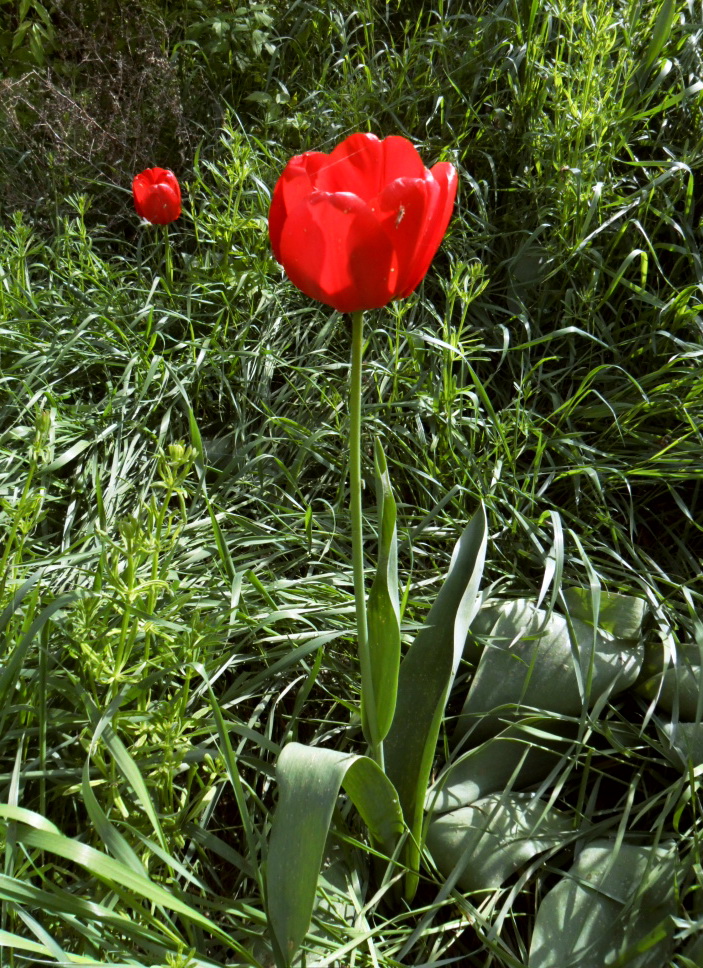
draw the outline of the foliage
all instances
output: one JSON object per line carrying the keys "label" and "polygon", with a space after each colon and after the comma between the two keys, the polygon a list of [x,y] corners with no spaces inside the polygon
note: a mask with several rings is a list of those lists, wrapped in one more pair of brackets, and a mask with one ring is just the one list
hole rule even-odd
{"label": "foliage", "polygon": [[[367,319],[363,397],[366,530],[377,535],[372,436],[381,439],[397,509],[401,637],[406,657],[449,569],[451,550],[481,500],[486,508],[487,538],[480,606],[439,727],[423,828],[418,892],[411,906],[399,899],[406,861],[370,840],[349,799],[336,799],[310,928],[300,951],[310,964],[453,964],[510,968],[568,962],[685,968],[700,961],[701,562],[701,254],[699,192],[703,138],[699,12],[688,2],[456,2],[268,5],[260,48],[241,33],[242,73],[231,50],[220,64],[207,18],[236,23],[240,7],[150,6],[120,34],[106,30],[85,67],[45,42],[55,98],[40,65],[3,81],[4,200],[0,228],[0,735],[3,964],[217,965],[273,963],[262,889],[279,754],[294,743],[363,758],[345,475],[349,330],[346,319],[310,303],[285,282],[268,249],[265,229],[270,191],[290,154],[331,146],[357,129],[411,137],[428,161],[452,159],[460,170],[460,198],[448,236],[418,296]],[[173,262],[169,276],[162,237],[133,216],[128,187],[135,172],[154,163],[173,166],[183,187],[184,215],[168,229]],[[36,9],[3,7],[3,47]],[[58,110],[66,93],[81,110]],[[460,782],[469,802],[449,801]],[[81,119],[89,108],[105,134]],[[567,909],[584,912],[564,930]],[[64,23],[46,6],[53,31]]]}
{"label": "foliage", "polygon": [[25,0],[20,5],[0,4],[0,51],[3,67],[0,118],[4,158],[0,180],[0,209],[6,213],[20,207],[48,220],[64,196],[89,190],[107,216],[122,213],[132,173],[158,164],[180,173],[189,170],[202,135],[220,122],[228,105],[239,108],[264,80],[274,49],[271,31],[278,1],[233,3],[228,0],[149,0],[145,3],[127,0],[107,5],[96,0],[69,0],[44,5],[36,0]]}

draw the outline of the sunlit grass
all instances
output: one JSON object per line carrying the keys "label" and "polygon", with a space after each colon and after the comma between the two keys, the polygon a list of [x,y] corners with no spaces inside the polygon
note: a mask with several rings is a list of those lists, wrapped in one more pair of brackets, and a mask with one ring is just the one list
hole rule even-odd
{"label": "sunlit grass", "polygon": [[[555,600],[561,582],[642,596],[649,604],[647,647],[681,652],[701,646],[702,269],[697,193],[702,149],[700,23],[693,6],[678,3],[669,31],[658,18],[666,3],[514,3],[340,6],[331,11],[300,2],[282,20],[268,87],[206,139],[183,180],[184,216],[170,228],[175,277],[166,282],[162,236],[133,218],[127,193],[123,235],[90,205],[90,181],[80,196],[56,199],[55,223],[33,225],[31,211],[0,225],[0,764],[3,810],[0,941],[5,964],[269,965],[261,882],[278,751],[290,739],[345,750],[362,750],[345,473],[349,323],[293,290],[270,254],[266,231],[269,191],[289,155],[304,150],[327,150],[353,129],[403,134],[422,146],[424,158],[453,160],[460,172],[460,198],[447,238],[417,296],[368,317],[364,379],[367,533],[374,549],[372,431],[382,438],[398,503],[405,640],[422,617],[447,567],[453,543],[481,498],[487,505],[490,535],[484,583],[494,597]],[[358,849],[363,833],[343,805],[334,844],[342,893],[322,895],[310,937],[309,964],[524,966],[539,899],[568,860],[569,845],[495,892],[475,898],[446,888],[428,858],[415,910],[388,907]],[[562,766],[556,802],[607,831],[627,830],[649,842],[675,840],[684,868],[674,965],[684,968],[701,957],[686,923],[699,918],[699,778],[675,765],[652,700],[630,691],[606,704]],[[459,677],[450,715],[461,709],[469,668]]]}

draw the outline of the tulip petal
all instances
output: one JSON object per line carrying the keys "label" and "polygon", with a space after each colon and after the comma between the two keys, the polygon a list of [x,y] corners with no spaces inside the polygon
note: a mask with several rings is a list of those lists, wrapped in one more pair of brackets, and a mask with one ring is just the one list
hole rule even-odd
{"label": "tulip petal", "polygon": [[135,210],[139,216],[146,219],[154,224],[167,224],[178,218],[181,213],[181,190],[177,179],[172,171],[156,167],[144,170],[133,179],[132,185]]}
{"label": "tulip petal", "polygon": [[426,171],[424,164],[416,148],[406,138],[398,136],[389,136],[382,141],[384,165],[380,189],[394,180],[400,178],[424,178]]}
{"label": "tulip petal", "polygon": [[414,147],[407,139],[397,136],[391,136],[381,141],[372,134],[356,133],[347,138],[334,149],[317,175],[316,184],[320,190],[330,192],[351,192],[366,202],[377,196],[389,182],[400,177],[423,177],[425,170],[421,158]]}
{"label": "tulip petal", "polygon": [[305,293],[342,311],[379,307],[396,298],[404,298],[415,289],[427,271],[447,227],[456,193],[456,175],[452,166],[442,162],[428,172],[414,146],[404,137],[392,136],[382,140],[371,134],[357,132],[343,141],[328,155],[314,151],[291,158],[274,189],[269,215],[269,231],[273,253],[295,284]]}
{"label": "tulip petal", "polygon": [[415,273],[416,253],[425,232],[427,210],[431,200],[430,190],[431,186],[425,177],[417,178],[397,178],[385,187],[381,193],[370,204],[382,227],[391,241],[396,254],[397,271],[393,286],[393,298],[397,298],[406,288],[410,279]]}
{"label": "tulip petal", "polygon": [[354,194],[317,192],[299,203],[284,223],[280,241],[281,261],[290,280],[305,294],[342,312],[383,307],[392,299],[394,290],[392,269],[396,269],[393,246],[368,206]]}
{"label": "tulip petal", "polygon": [[320,152],[308,152],[290,159],[275,186],[269,212],[269,235],[274,257],[281,263],[280,241],[284,223],[288,215],[299,203],[304,198],[313,192],[315,175],[321,166],[328,161],[328,156]]}
{"label": "tulip petal", "polygon": [[356,133],[347,138],[336,147],[327,158],[325,165],[319,171],[316,180],[316,185],[319,190],[330,193],[353,193],[366,202],[379,192],[379,172],[382,165],[382,149],[380,140],[372,134]]}
{"label": "tulip petal", "polygon": [[427,175],[428,191],[428,207],[425,218],[425,228],[414,256],[412,270],[407,279],[404,289],[398,294],[398,298],[405,298],[412,293],[426,274],[446,231],[452,212],[457,189],[457,176],[454,167],[449,163],[437,163]]}
{"label": "tulip petal", "polygon": [[154,224],[167,224],[176,219],[180,213],[180,203],[172,187],[166,184],[159,184],[151,186],[141,199],[141,207],[143,211],[143,217]]}

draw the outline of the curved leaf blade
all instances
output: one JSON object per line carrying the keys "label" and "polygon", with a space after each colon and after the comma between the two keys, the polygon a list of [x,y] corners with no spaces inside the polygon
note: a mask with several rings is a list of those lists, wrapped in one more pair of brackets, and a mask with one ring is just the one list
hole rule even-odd
{"label": "curved leaf blade", "polygon": [[607,964],[627,965],[631,968],[658,968],[667,963],[674,929],[676,853],[663,847],[638,846],[599,840],[585,848],[564,878],[547,893],[538,910],[528,960],[529,968],[562,968],[567,964],[579,968],[600,968]]}
{"label": "curved leaf blade", "polygon": [[[398,792],[404,815],[413,839],[409,840],[405,858],[407,865],[413,873],[419,870],[424,801],[444,709],[464,648],[468,631],[478,609],[478,592],[487,548],[487,521],[484,507],[481,503],[461,536],[454,550],[448,574],[422,628],[401,663],[396,713],[386,743],[386,772]],[[418,881],[416,872],[406,877],[405,893],[408,900],[414,896]]]}
{"label": "curved leaf blade", "polygon": [[[373,748],[377,748],[389,732],[396,706],[400,660],[400,615],[397,570],[397,513],[386,462],[380,442],[375,440],[375,463],[378,495],[379,539],[377,570],[367,601],[368,647],[372,690],[365,690],[362,683],[361,713],[364,733],[370,740]],[[369,716],[369,698],[375,707]]]}
{"label": "curved leaf blade", "polygon": [[585,705],[590,707],[601,698],[621,691],[634,683],[644,660],[644,646],[636,639],[620,639],[604,635],[593,626],[574,617],[569,621],[563,616],[536,608],[529,600],[521,599],[504,603],[489,612],[496,616],[457,724],[456,737],[460,738],[471,729],[471,742],[475,744],[497,734],[508,719],[526,715],[536,709],[568,716],[579,716]]}
{"label": "curved leaf blade", "polygon": [[539,853],[563,843],[572,829],[572,819],[543,801],[524,794],[508,794],[500,793],[478,800],[471,805],[432,819],[427,832],[427,846],[439,870],[447,877],[454,877],[454,881],[462,892],[483,891],[500,887],[505,880]]}
{"label": "curved leaf blade", "polygon": [[376,763],[367,757],[293,743],[285,746],[279,757],[276,773],[280,793],[270,835],[266,876],[267,911],[272,938],[279,963],[288,965],[306,936],[313,910],[318,879],[323,859],[325,844],[340,787],[344,787],[367,826],[372,837],[388,854],[392,853],[403,826],[402,813],[395,789]]}

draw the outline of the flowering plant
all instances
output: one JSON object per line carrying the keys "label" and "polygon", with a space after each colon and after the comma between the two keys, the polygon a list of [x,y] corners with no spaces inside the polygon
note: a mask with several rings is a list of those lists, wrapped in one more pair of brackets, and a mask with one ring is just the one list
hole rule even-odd
{"label": "flowering plant", "polygon": [[382,446],[375,440],[375,466],[378,488],[379,549],[375,576],[367,597],[365,589],[361,490],[361,372],[363,349],[363,310],[380,307],[412,293],[426,273],[448,226],[457,189],[457,175],[451,163],[440,163],[428,170],[409,140],[393,136],[381,140],[370,134],[352,134],[328,155],[314,151],[290,159],[273,192],[268,228],[273,251],[293,283],[310,297],[352,315],[349,482],[357,640],[361,674],[361,720],[369,757],[289,743],[278,758],[277,773],[280,794],[270,837],[266,882],[266,901],[275,955],[280,966],[289,966],[309,927],[324,847],[337,795],[342,786],[355,804],[380,852],[398,856],[406,871],[404,893],[411,900],[417,887],[425,794],[443,711],[478,599],[478,587],[486,549],[486,515],[481,505],[457,545],[449,575],[425,623],[401,665],[400,610],[398,593],[396,508]]}
{"label": "flowering plant", "polygon": [[181,192],[179,182],[172,171],[158,167],[154,167],[140,172],[133,180],[132,187],[135,210],[139,216],[156,225],[166,225],[176,220],[181,215]]}

